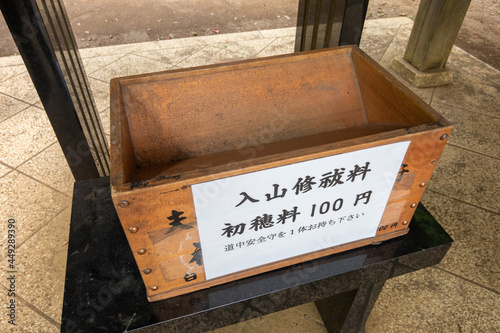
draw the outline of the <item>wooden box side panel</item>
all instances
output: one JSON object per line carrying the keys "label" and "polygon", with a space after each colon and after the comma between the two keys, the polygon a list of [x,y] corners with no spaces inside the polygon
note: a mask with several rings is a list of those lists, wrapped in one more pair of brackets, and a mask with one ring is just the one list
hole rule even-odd
{"label": "wooden box side panel", "polygon": [[433,172],[444,147],[451,132],[451,127],[444,127],[411,135],[411,141],[397,177],[383,215],[377,232],[377,236],[407,228]]}
{"label": "wooden box side panel", "polygon": [[352,54],[358,82],[364,104],[367,117],[370,124],[380,123],[395,124],[402,124],[408,126],[414,126],[434,123],[441,119],[447,126],[447,123],[441,117],[432,110],[417,96],[396,79],[388,72],[373,60],[364,55],[363,51],[356,49]]}
{"label": "wooden box side panel", "polygon": [[149,80],[124,84],[123,95],[138,166],[145,166],[184,160],[225,151],[235,150],[363,125],[367,123],[351,55],[343,50],[288,57],[240,65],[208,68],[182,73],[173,73],[169,80],[167,73],[162,75],[163,81]]}
{"label": "wooden box side panel", "polygon": [[192,196],[191,188],[186,186],[181,187],[171,186],[158,186],[135,191],[134,195],[113,193],[113,200],[115,204],[125,199],[129,204],[126,208],[116,204],[117,212],[140,271],[148,291],[148,296],[152,296],[166,291],[179,289],[187,284],[196,284],[205,280],[201,252],[199,252],[200,242]]}
{"label": "wooden box side panel", "polygon": [[[371,238],[364,239],[332,247],[260,266],[209,280],[206,280],[203,262],[202,247],[199,240],[198,228],[194,217],[194,207],[192,203],[192,195],[190,187],[174,190],[175,195],[163,192],[162,186],[148,189],[137,196],[126,209],[117,205],[117,210],[147,290],[147,296],[150,301],[160,300],[243,278],[287,266],[378,242],[402,235],[407,233],[407,229],[399,230]],[[120,193],[113,199],[117,201],[127,197]],[[186,219],[176,220],[180,217]]]}
{"label": "wooden box side panel", "polygon": [[[127,192],[113,192],[114,203],[147,288],[149,300],[157,300],[193,291],[297,263],[391,238],[406,233],[409,225],[403,221],[410,220],[415,208],[410,205],[419,201],[425,187],[420,185],[428,181],[446,140],[441,140],[442,135],[450,132],[451,128],[439,128],[434,130],[343,148],[329,152],[333,155],[348,151],[368,148],[386,144],[412,140],[401,170],[401,180],[395,184],[387,207],[379,226],[379,231],[375,237],[337,246],[276,262],[207,281],[204,273],[202,247],[200,243],[191,188],[192,184],[213,179],[214,175],[157,186],[140,188]],[[287,159],[267,165],[263,165],[237,170],[240,174],[290,163]],[[314,153],[301,157],[306,161],[323,155],[323,153]],[[122,200],[127,200],[130,205],[124,208],[117,204]]]}
{"label": "wooden box side panel", "polygon": [[129,125],[125,111],[120,82],[116,79],[112,79],[110,85],[110,94],[111,98],[110,113],[110,121],[111,125],[110,132],[110,146],[111,168],[110,173],[111,183],[115,185],[122,184],[128,182],[134,172],[136,167],[135,158],[135,153],[132,144]]}

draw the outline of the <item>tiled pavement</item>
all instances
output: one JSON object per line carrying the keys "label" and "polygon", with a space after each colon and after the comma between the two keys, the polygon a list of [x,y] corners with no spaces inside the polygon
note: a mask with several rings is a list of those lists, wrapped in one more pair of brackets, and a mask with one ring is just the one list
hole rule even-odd
{"label": "tiled pavement", "polygon": [[[367,332],[500,332],[500,262],[498,253],[500,236],[500,174],[497,170],[500,157],[500,72],[455,47],[447,65],[456,73],[454,83],[447,86],[413,90],[453,123],[455,128],[422,201],[456,241],[440,265],[393,279],[387,282],[368,321]],[[59,331],[62,302],[73,178],[20,56],[0,58],[0,241],[2,245],[0,291],[1,310],[0,331],[53,332]],[[109,79],[118,76],[180,68],[293,52],[295,29],[282,29],[115,46],[80,50],[105,130],[109,136]],[[412,24],[407,17],[366,21],[361,48],[386,68],[393,57],[403,55]],[[306,305],[219,330],[219,332],[322,332],[326,331],[313,304]],[[14,217],[17,225],[17,277],[16,284],[17,316],[15,328],[7,324],[5,309],[7,302],[7,221]]]}

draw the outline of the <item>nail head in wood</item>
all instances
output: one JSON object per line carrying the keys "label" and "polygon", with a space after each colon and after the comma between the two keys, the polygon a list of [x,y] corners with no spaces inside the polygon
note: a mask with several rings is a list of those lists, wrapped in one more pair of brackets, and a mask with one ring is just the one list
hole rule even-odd
{"label": "nail head in wood", "polygon": [[137,233],[138,229],[137,227],[130,227],[129,230],[130,233]]}
{"label": "nail head in wood", "polygon": [[125,208],[129,206],[129,202],[127,200],[124,200],[120,201],[118,205],[122,208]]}
{"label": "nail head in wood", "polygon": [[145,248],[141,248],[137,250],[137,253],[140,255],[142,255],[146,253],[146,249]]}

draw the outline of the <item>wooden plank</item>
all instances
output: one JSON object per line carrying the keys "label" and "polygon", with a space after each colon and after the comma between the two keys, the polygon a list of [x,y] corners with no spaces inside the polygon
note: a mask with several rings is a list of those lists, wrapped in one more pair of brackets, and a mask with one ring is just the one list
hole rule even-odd
{"label": "wooden plank", "polygon": [[[348,146],[329,153],[334,154],[408,140],[412,141],[404,163],[409,172],[417,173],[417,177],[405,175],[403,179],[403,186],[395,185],[404,195],[399,193],[389,199],[387,210],[379,224],[379,231],[376,237],[338,246],[313,253],[269,264],[250,270],[211,280],[205,281],[203,269],[187,260],[194,251],[193,244],[199,241],[195,232],[197,227],[190,185],[221,177],[220,173],[189,180],[158,186],[140,188],[132,192],[113,192],[114,202],[135,256],[140,270],[151,269],[153,273],[143,275],[146,285],[150,287],[158,285],[158,289],[148,291],[151,299],[156,299],[155,295],[172,296],[263,272],[307,260],[384,240],[407,232],[409,226],[403,221],[409,221],[415,210],[411,205],[418,202],[426,186],[419,185],[429,181],[432,171],[445,143],[440,137],[444,133],[449,133],[450,129],[439,128],[432,131],[407,135],[355,146]],[[193,228],[187,229],[176,229],[169,234],[171,227],[168,217],[175,212],[183,212],[186,219],[184,224]],[[249,168],[237,169],[236,173],[246,173],[261,170],[267,167],[283,165],[283,161],[277,161],[269,165],[259,165]],[[186,284],[185,275],[197,273],[196,283]],[[130,203],[125,209],[118,204],[124,199]],[[317,154],[303,156],[302,160],[315,159]],[[138,232],[130,233],[131,228],[137,228]],[[411,177],[411,182],[404,182],[406,177]],[[139,249],[146,249],[145,254],[140,254]],[[188,233],[194,235],[187,238]]]}
{"label": "wooden plank", "polygon": [[[138,167],[144,167],[154,164],[180,161],[209,154],[267,144],[366,124],[366,120],[350,54],[337,55],[334,62],[326,55],[291,61],[281,61],[279,66],[273,63],[205,74],[193,72],[181,77],[143,84],[122,85],[123,97]],[[309,114],[316,114],[312,119]]]}
{"label": "wooden plank", "polygon": [[121,89],[121,85],[120,81],[116,79],[112,79],[110,83],[111,106],[110,117],[111,128],[110,129],[111,142],[110,151],[111,167],[110,176],[112,184],[120,184],[128,181],[136,169],[135,156],[130,135],[130,130],[128,121],[126,117],[123,97]]}
{"label": "wooden plank", "polygon": [[423,101],[414,93],[398,80],[393,77],[384,69],[360,50],[359,52],[354,52],[353,57],[358,83],[364,103],[365,111],[370,124],[384,123],[414,125],[429,123],[447,123],[445,119],[438,114]]}

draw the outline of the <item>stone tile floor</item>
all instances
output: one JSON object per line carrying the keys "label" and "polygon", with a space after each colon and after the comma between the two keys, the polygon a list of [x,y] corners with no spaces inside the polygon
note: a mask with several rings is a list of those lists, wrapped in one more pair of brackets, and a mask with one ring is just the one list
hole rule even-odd
{"label": "stone tile floor", "polygon": [[[500,173],[496,171],[500,157],[500,72],[487,65],[460,49],[454,48],[447,66],[454,71],[455,81],[447,86],[413,90],[454,124],[455,128],[422,201],[456,241],[440,265],[387,281],[367,323],[366,332],[500,332],[500,262],[498,254],[500,237]],[[73,178],[20,56],[0,58],[0,228],[1,258],[0,301],[2,309],[0,332],[57,332],[60,327]],[[246,59],[293,52],[295,30],[291,28],[273,30],[86,49],[80,51],[106,134],[109,140],[109,81],[112,77]],[[403,55],[413,22],[405,17],[366,21],[361,48],[386,68],[394,57]],[[222,332],[324,332],[325,328],[313,304],[305,305],[218,330]],[[7,224],[9,218],[15,219],[17,228],[16,326],[9,325],[5,313],[8,300]]]}

